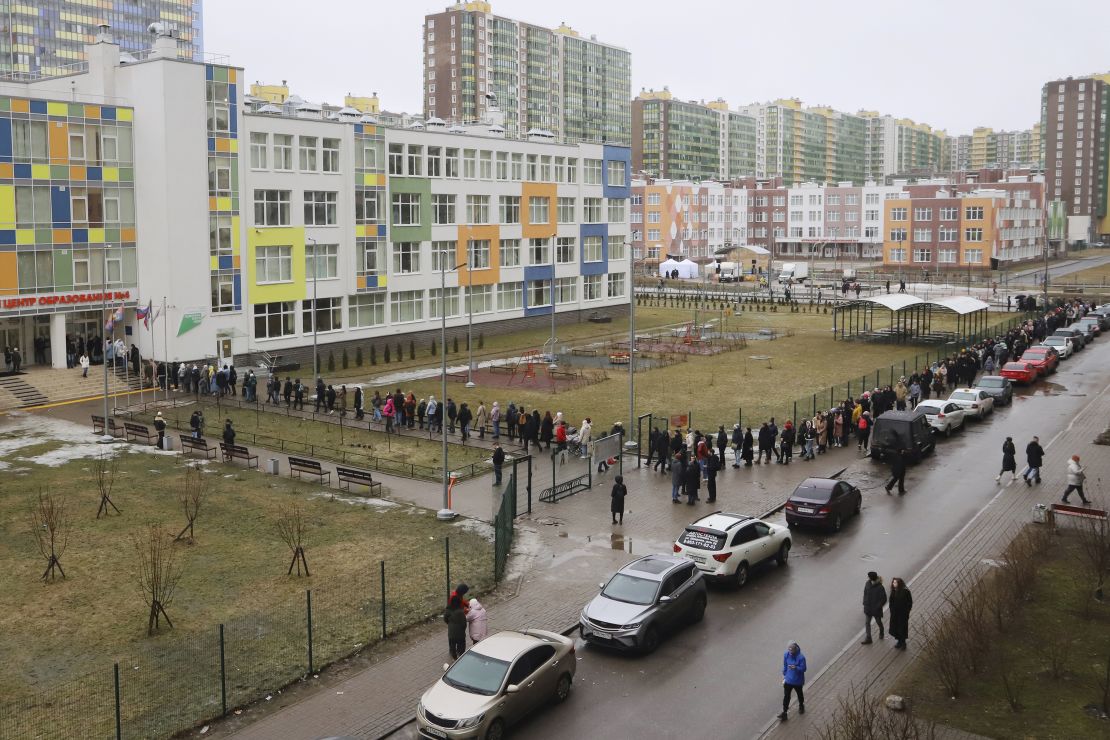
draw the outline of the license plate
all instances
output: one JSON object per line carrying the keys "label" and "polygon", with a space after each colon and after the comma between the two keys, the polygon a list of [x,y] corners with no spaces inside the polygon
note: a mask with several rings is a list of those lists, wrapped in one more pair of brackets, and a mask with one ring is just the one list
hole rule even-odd
{"label": "license plate", "polygon": [[810,507],[798,507],[798,512],[806,514],[813,514],[815,510]]}
{"label": "license plate", "polygon": [[424,730],[425,733],[434,737],[447,739],[448,735],[443,731],[433,727],[425,727]]}
{"label": "license plate", "polygon": [[702,564],[706,562],[706,558],[704,556],[686,553],[686,557],[697,563],[701,563]]}

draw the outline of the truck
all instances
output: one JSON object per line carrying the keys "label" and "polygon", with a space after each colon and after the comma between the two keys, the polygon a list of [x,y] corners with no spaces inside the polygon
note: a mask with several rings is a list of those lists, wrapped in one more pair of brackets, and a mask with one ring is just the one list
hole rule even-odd
{"label": "truck", "polygon": [[806,263],[798,262],[796,263],[784,263],[783,268],[778,277],[779,284],[804,284],[809,278],[809,265]]}
{"label": "truck", "polygon": [[723,262],[717,263],[716,269],[719,282],[723,283],[734,282],[738,282],[742,280],[742,266],[734,262]]}

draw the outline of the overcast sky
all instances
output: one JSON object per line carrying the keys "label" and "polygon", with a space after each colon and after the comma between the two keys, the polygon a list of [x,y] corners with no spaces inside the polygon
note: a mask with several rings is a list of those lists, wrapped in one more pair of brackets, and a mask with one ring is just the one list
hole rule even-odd
{"label": "overcast sky", "polygon": [[[540,3],[523,0],[492,0],[494,13],[553,28],[564,21],[580,32],[632,51],[632,96],[643,87],[668,87],[679,98],[711,100],[722,96],[733,106],[788,96],[850,112],[866,108],[927,123],[953,134],[968,133],[978,124],[1000,129],[1026,129],[1038,120],[1041,84],[1056,78],[1110,71],[1110,3],[1103,0],[983,0],[853,1],[802,0],[759,3],[744,0],[560,0]],[[442,0],[204,0],[205,51],[228,54],[233,65],[245,68],[248,80],[278,83],[285,78],[294,92],[310,100],[341,103],[343,94],[380,94],[383,109],[420,113],[422,94],[421,26],[424,15],[449,6]]]}

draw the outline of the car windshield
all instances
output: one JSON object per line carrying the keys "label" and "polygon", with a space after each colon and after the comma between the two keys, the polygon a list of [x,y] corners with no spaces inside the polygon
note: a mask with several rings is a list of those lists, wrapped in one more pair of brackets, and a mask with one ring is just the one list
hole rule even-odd
{"label": "car windshield", "polygon": [[932,416],[936,415],[940,412],[939,408],[931,406],[925,406],[919,405],[918,408],[922,410],[928,416]]}
{"label": "car windshield", "polygon": [[985,388],[1000,388],[1004,387],[1004,379],[1001,378],[985,377],[980,380],[979,386]]}
{"label": "car windshield", "polygon": [[482,695],[493,695],[498,691],[509,668],[509,663],[486,656],[472,650],[463,654],[452,666],[443,677],[444,682],[456,689]]}
{"label": "car windshield", "polygon": [[1066,338],[1057,336],[1053,336],[1047,338],[1044,342],[1045,344],[1054,346],[1061,345],[1061,346],[1066,344]]}
{"label": "car windshield", "polygon": [[1043,356],[1047,354],[1047,349],[1030,349],[1023,353],[1022,357],[1033,357],[1038,358]]}
{"label": "car windshield", "polygon": [[614,600],[634,604],[645,605],[653,603],[658,583],[654,581],[630,576],[619,572],[608,582],[603,590],[602,595]]}
{"label": "car windshield", "polygon": [[963,400],[968,401],[972,401],[977,400],[977,396],[975,393],[965,392],[955,392],[950,396],[950,400],[955,401],[959,401]]}

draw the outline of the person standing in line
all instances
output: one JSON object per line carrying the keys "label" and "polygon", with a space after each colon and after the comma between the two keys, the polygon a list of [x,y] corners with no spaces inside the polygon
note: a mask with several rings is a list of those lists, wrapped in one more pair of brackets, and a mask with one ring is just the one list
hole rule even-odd
{"label": "person standing in line", "polygon": [[[354,393],[354,402],[355,416],[356,420],[362,420],[364,417],[364,394],[361,386],[356,386]],[[286,395],[288,401],[288,392]],[[289,384],[287,380],[287,387]]]}
{"label": "person standing in line", "polygon": [[907,456],[907,450],[903,449],[899,449],[892,455],[891,466],[891,479],[886,483],[884,487],[888,495],[890,495],[893,487],[897,482],[899,495],[903,495],[906,493],[905,484],[905,479]]}
{"label": "person standing in line", "polygon": [[236,433],[233,427],[231,419],[225,419],[225,425],[222,436],[224,443],[229,446],[234,445],[235,441]]}
{"label": "person standing in line", "polygon": [[738,422],[733,428],[731,439],[734,460],[732,465],[733,469],[741,467],[741,463],[744,437],[741,426]]}
{"label": "person standing in line", "polygon": [[744,467],[750,467],[753,465],[754,449],[754,440],[751,428],[750,426],[746,428],[743,438],[741,457],[744,459]]}
{"label": "person standing in line", "polygon": [[80,367],[82,368],[82,377],[87,379],[90,362],[88,355],[83,352],[79,360]]}
{"label": "person standing in line", "polygon": [[876,572],[871,571],[865,584],[863,594],[863,607],[865,618],[865,639],[860,643],[865,645],[872,644],[871,629],[872,619],[876,622],[878,629],[878,637],[881,641],[885,636],[883,621],[883,609],[887,601],[887,595],[880,576]]}
{"label": "person standing in line", "polygon": [[857,426],[858,432],[858,450],[866,452],[869,450],[869,438],[871,431],[871,416],[869,411],[864,411],[861,415]]}
{"label": "person standing in line", "polygon": [[485,440],[485,430],[488,414],[486,407],[483,400],[479,400],[479,405],[476,412],[474,421],[478,432],[479,439]]}
{"label": "person standing in line", "polygon": [[1080,464],[1080,455],[1073,455],[1069,461],[1067,467],[1067,487],[1061,499],[1061,503],[1068,504],[1070,495],[1073,491],[1077,491],[1084,505],[1090,505],[1090,501],[1085,496],[1083,486],[1085,479],[1085,470]]}
{"label": "person standing in line", "polygon": [[494,470],[494,479],[493,486],[501,485],[502,481],[502,470],[505,460],[505,454],[499,442],[495,441],[491,462]]}
{"label": "person standing in line", "polygon": [[385,423],[385,430],[386,434],[392,434],[395,415],[394,412],[393,401],[393,397],[390,395],[386,397],[382,412]]}
{"label": "person standing in line", "polygon": [[1011,482],[1016,476],[1016,448],[1011,437],[1007,436],[1002,446],[1003,458],[1001,471],[996,477],[996,482],[1000,482],[1002,475],[1007,471],[1011,473]]}
{"label": "person standing in line", "polygon": [[1027,464],[1027,469],[1023,476],[1027,485],[1031,487],[1034,480],[1037,484],[1041,484],[1040,469],[1043,463],[1044,449],[1040,446],[1038,437],[1034,436],[1026,448]]}
{"label": "person standing in line", "polygon": [[587,458],[589,454],[589,444],[591,440],[592,428],[592,422],[590,417],[586,417],[581,426],[579,432],[579,450],[581,458]]}
{"label": "person standing in line", "polygon": [[567,459],[567,448],[568,440],[565,421],[561,419],[556,421],[555,430],[555,439],[556,445],[555,450],[552,455],[553,458],[558,457],[560,464],[566,463]]}
{"label": "person standing in line", "polygon": [[674,454],[670,466],[672,489],[672,503],[680,503],[680,496],[683,492],[685,476],[685,466],[681,451]]}
{"label": "person standing in line", "polygon": [[467,626],[465,607],[462,596],[456,592],[450,596],[444,615],[444,621],[447,625],[448,633],[449,649],[452,660],[457,660],[466,650],[465,642],[466,638]]}
{"label": "person standing in line", "polygon": [[687,498],[687,505],[693,505],[699,500],[698,491],[699,493],[701,478],[700,467],[695,460],[689,460],[684,468],[683,475],[684,491]]}
{"label": "person standing in line", "polygon": [[477,643],[484,639],[488,633],[488,618],[487,611],[477,598],[471,597],[466,605],[466,620],[468,624],[468,629],[470,637],[473,643]]}
{"label": "person standing in line", "polygon": [[657,470],[665,474],[670,468],[669,462],[671,457],[670,444],[670,438],[664,429],[656,437],[655,444],[656,460],[652,469]]}
{"label": "person standing in line", "polygon": [[790,641],[783,657],[783,711],[778,717],[780,721],[786,721],[788,717],[788,711],[792,690],[797,696],[799,707],[799,714],[805,714],[805,708],[803,688],[805,679],[805,673],[807,669],[806,659],[796,642]]}
{"label": "person standing in line", "polygon": [[784,424],[780,439],[780,449],[779,460],[780,464],[789,464],[792,459],[793,449],[796,434],[791,421],[787,420]]}
{"label": "person standing in line", "polygon": [[162,413],[158,412],[154,420],[153,424],[158,434],[158,449],[165,449],[165,431],[167,426]]}
{"label": "person standing in line", "polygon": [[304,399],[305,387],[300,378],[297,378],[294,387],[294,397],[293,410],[304,410]]}
{"label": "person standing in line", "polygon": [[901,578],[892,578],[890,588],[888,601],[890,614],[889,621],[889,633],[896,641],[894,648],[906,650],[906,640],[908,636],[908,620],[913,603],[911,593]]}
{"label": "person standing in line", "polygon": [[726,462],[725,452],[729,442],[729,437],[725,430],[724,426],[720,424],[716,438],[716,444],[719,460],[719,468],[723,468]]}
{"label": "person standing in line", "polygon": [[456,420],[459,426],[460,432],[460,438],[464,445],[470,436],[470,423],[473,417],[467,402],[462,402],[459,407],[456,413]]}
{"label": "person standing in line", "polygon": [[717,474],[721,467],[720,461],[718,457],[710,454],[706,462],[706,474],[707,490],[708,494],[707,499],[707,503],[712,503],[716,501],[716,492]]}
{"label": "person standing in line", "polygon": [[614,484],[611,490],[611,505],[612,523],[623,525],[624,503],[627,493],[627,489],[623,482],[623,477],[619,475],[615,479]]}
{"label": "person standing in line", "polygon": [[501,410],[498,401],[493,401],[489,416],[492,427],[492,438],[497,441],[500,437]]}

